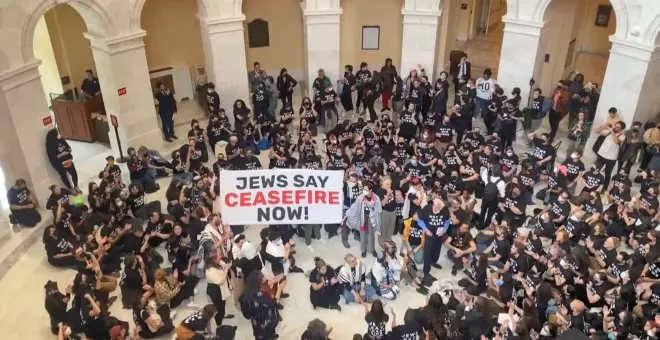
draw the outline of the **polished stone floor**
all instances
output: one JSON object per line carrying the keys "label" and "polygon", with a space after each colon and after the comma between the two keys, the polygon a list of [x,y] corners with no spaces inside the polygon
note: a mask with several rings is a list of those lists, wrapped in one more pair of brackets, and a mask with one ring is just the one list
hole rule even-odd
{"label": "polished stone floor", "polygon": [[[74,278],[74,271],[53,268],[45,261],[45,252],[41,239],[43,226],[32,229],[11,231],[6,223],[0,223],[0,229],[5,231],[0,237],[0,290],[3,302],[0,307],[0,330],[3,339],[29,340],[54,338],[49,331],[48,315],[44,309],[43,285],[48,280],[55,280],[63,290]],[[366,331],[363,319],[363,307],[356,305],[346,306],[341,301],[342,312],[323,310],[312,310],[308,295],[309,285],[306,277],[299,273],[290,276],[288,291],[292,296],[284,301],[283,322],[278,330],[282,339],[298,339],[309,321],[314,318],[320,318],[334,328],[332,339],[350,339],[353,334]],[[349,251],[359,254],[358,244],[353,240],[351,250],[346,250],[335,237],[325,244],[317,242],[313,244],[315,252],[311,253],[300,239],[297,256],[299,266],[306,270],[312,269],[314,256],[322,257],[334,267],[342,263],[344,255]],[[104,151],[95,146],[85,152],[85,145],[75,146],[74,157],[79,152],[90,156],[77,162],[78,170],[81,174],[81,188],[87,188],[86,181],[94,180],[104,163],[103,159],[110,151]],[[387,302],[387,312],[393,307],[396,311],[400,322],[407,307],[419,307],[426,299],[409,287],[403,287],[398,299]],[[233,306],[228,306],[228,313],[236,314],[236,318],[226,322],[239,327],[236,339],[251,339],[251,326]],[[442,270],[433,269],[432,274],[442,280],[456,281],[460,276],[452,277],[449,272],[450,264],[443,253],[440,262],[446,269]],[[117,303],[111,309],[111,314],[122,320],[132,320],[131,312],[121,309],[121,304]],[[205,294],[205,283],[203,279],[198,286],[199,292],[195,298],[196,304],[203,305],[210,301]],[[168,154],[179,145],[166,144],[161,141],[155,141],[153,146],[164,154]],[[258,242],[260,226],[249,226],[247,232],[248,239]],[[194,310],[179,306],[175,324]],[[179,136],[185,136],[189,128],[186,123],[176,125],[176,131]],[[164,200],[164,189],[148,196],[148,200]],[[369,268],[373,264],[374,258],[370,255],[364,260]],[[161,188],[167,188],[169,179],[160,179]],[[259,156],[263,164],[267,164],[267,154],[263,153]],[[518,143],[515,148],[520,151],[526,148],[524,143]],[[585,162],[593,161],[593,156],[587,154]],[[197,106],[191,105],[188,110],[195,111]],[[400,237],[395,237],[396,242],[400,245]],[[123,173],[128,174],[123,164]],[[47,218],[50,212],[43,212]],[[564,157],[562,149],[559,157]],[[563,123],[561,129],[567,129]],[[299,104],[299,97],[294,101]],[[205,126],[206,122],[202,121],[201,125]]]}

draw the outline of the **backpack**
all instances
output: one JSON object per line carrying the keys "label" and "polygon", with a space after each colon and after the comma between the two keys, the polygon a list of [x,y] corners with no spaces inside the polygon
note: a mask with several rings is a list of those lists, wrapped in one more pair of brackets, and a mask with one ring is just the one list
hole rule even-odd
{"label": "backpack", "polygon": [[499,191],[497,187],[497,184],[503,180],[499,179],[492,183],[489,175],[484,189],[483,196],[483,202],[491,202],[496,201],[499,196]]}

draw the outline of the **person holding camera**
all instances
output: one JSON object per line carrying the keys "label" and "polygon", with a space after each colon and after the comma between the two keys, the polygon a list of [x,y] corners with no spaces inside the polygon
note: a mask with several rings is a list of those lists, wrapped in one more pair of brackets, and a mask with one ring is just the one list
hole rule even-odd
{"label": "person holding camera", "polygon": [[626,126],[623,121],[619,121],[606,128],[605,125],[598,128],[596,132],[605,137],[600,145],[597,149],[595,145],[594,148],[597,154],[597,163],[604,165],[604,177],[605,177],[602,190],[604,191],[608,188],[614,166],[616,165],[620,149],[625,139],[623,132]]}
{"label": "person holding camera", "polygon": [[634,121],[632,125],[631,129],[624,132],[625,139],[621,146],[618,159],[619,165],[621,169],[625,169],[626,173],[630,173],[631,168],[633,164],[637,161],[637,154],[641,149],[643,145],[643,137],[641,132],[640,132],[642,124],[638,121]]}

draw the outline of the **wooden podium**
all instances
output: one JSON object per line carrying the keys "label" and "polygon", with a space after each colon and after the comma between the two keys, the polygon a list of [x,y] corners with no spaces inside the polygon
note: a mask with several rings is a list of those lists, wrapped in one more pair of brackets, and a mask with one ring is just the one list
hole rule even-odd
{"label": "wooden podium", "polygon": [[109,143],[108,133],[109,129],[105,115],[105,111],[102,96],[96,96],[88,98],[80,96],[75,96],[71,90],[53,99],[52,100],[52,106],[58,130],[61,136],[66,139],[87,142],[100,142]]}

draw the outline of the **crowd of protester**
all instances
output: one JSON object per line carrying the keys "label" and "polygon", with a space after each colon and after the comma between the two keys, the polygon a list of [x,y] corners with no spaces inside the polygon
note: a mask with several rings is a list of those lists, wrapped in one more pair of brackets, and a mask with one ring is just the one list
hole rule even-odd
{"label": "crowd of protester", "polygon": [[[46,207],[53,215],[53,223],[44,229],[43,242],[50,265],[76,270],[75,280],[62,293],[55,282],[45,283],[46,303],[53,333],[64,340],[83,334],[93,340],[148,339],[175,332],[176,339],[232,339],[237,328],[224,324],[235,316],[226,313],[227,301],[233,302],[252,326],[254,339],[276,339],[287,294],[287,275],[303,275],[305,270],[296,265],[296,238],[314,252],[314,245],[337,237],[346,249],[343,263],[328,263],[317,256],[307,272],[311,306],[342,311],[341,305],[363,304],[367,331],[353,339],[552,339],[564,332],[594,339],[655,339],[660,331],[660,249],[657,245],[660,126],[657,122],[633,122],[629,129],[614,107],[603,124],[593,126],[598,99],[597,84],[585,83],[582,74],[560,82],[548,96],[534,88],[528,105],[522,109],[519,88],[506,95],[488,68],[474,80],[466,55],[453,73],[443,72],[431,83],[422,65],[401,76],[388,59],[378,72],[363,62],[356,72],[350,64],[335,87],[321,69],[312,84],[313,91],[295,111],[291,98],[297,82],[284,68],[275,80],[260,69],[258,62],[248,75],[252,96],[250,105],[236,99],[228,117],[211,85],[208,94],[209,123],[205,129],[194,119],[186,142],[167,158],[145,147],[129,148],[129,183],[111,156],[99,175],[100,181],[89,183],[86,200],[73,196],[79,192],[70,146],[54,129],[48,136],[49,159],[62,176],[64,187],[53,185]],[[225,225],[215,206],[219,173],[224,170],[250,170],[288,168],[342,170],[346,175],[342,224],[264,226],[260,240],[247,240],[243,226]],[[37,205],[23,179],[8,191],[13,223],[34,227],[40,220]],[[427,296],[425,306],[404,311],[404,319],[397,319],[396,310],[386,311],[384,301],[415,292]],[[317,340],[332,338],[332,327],[315,318],[300,339]],[[133,326],[110,315],[108,307],[117,300],[133,313]],[[146,195],[160,190],[156,178],[171,177],[164,202],[149,201]],[[194,300],[198,289],[205,289],[212,304],[199,307]],[[194,311],[176,326],[171,319],[182,307]],[[443,246],[452,268],[443,269],[439,262]],[[559,125],[565,121],[569,136],[559,141]],[[270,164],[261,164],[258,153],[267,151]],[[539,128],[547,117],[551,131],[544,133]],[[591,134],[595,142],[590,150],[584,149]],[[447,279],[456,276],[456,286],[447,287]],[[165,132],[166,139],[177,140],[173,132]],[[565,159],[557,151],[567,147]],[[450,81],[455,95],[450,98]]]}

